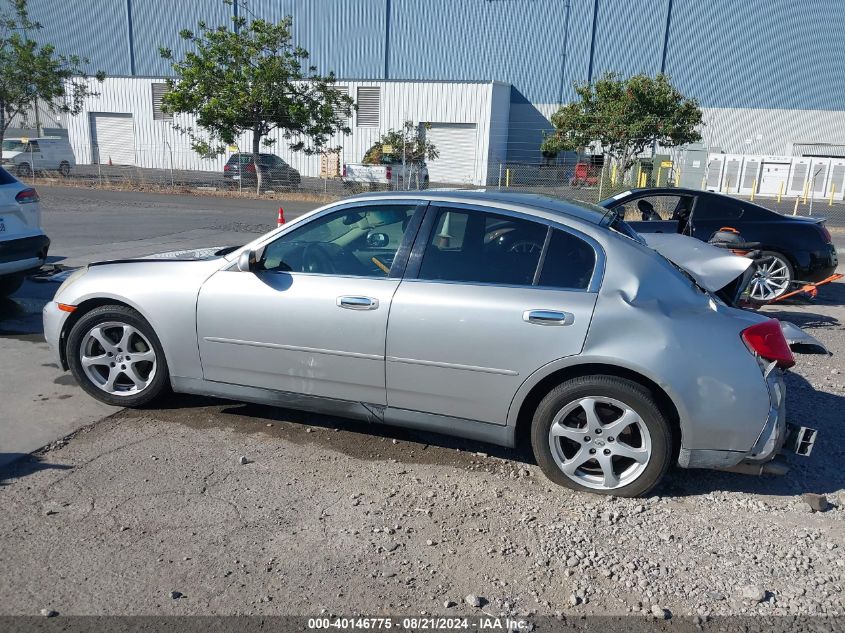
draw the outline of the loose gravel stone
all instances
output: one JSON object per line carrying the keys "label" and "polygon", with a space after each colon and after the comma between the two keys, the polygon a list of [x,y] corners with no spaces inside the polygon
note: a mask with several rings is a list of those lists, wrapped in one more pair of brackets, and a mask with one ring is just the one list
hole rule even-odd
{"label": "loose gravel stone", "polygon": [[480,608],[484,602],[484,598],[473,594],[470,594],[465,597],[466,604],[475,608]]}
{"label": "loose gravel stone", "polygon": [[829,503],[825,495],[812,493],[803,493],[802,498],[812,511],[817,512],[825,512],[829,507]]}
{"label": "loose gravel stone", "polygon": [[175,600],[180,598],[184,595],[181,592],[177,591],[171,591],[170,590],[169,595],[170,598]]}
{"label": "loose gravel stone", "polygon": [[40,615],[46,617],[56,617],[58,614],[58,612],[54,610],[50,609],[41,609],[40,611]]}
{"label": "loose gravel stone", "polygon": [[669,615],[668,611],[658,605],[652,605],[651,610],[651,614],[655,617],[661,619],[668,619]]}
{"label": "loose gravel stone", "polygon": [[741,598],[748,601],[758,603],[763,601],[766,596],[766,591],[761,585],[746,585],[741,588],[740,593]]}
{"label": "loose gravel stone", "polygon": [[239,459],[239,463],[242,465],[246,465],[246,464],[250,463],[250,461],[247,457],[242,455]]}

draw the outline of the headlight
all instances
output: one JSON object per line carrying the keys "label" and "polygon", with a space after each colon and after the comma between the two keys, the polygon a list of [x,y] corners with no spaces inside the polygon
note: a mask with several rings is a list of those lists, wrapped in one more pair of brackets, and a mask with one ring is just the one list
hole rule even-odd
{"label": "headlight", "polygon": [[54,297],[58,297],[65,290],[75,281],[84,275],[88,270],[88,265],[72,271],[60,286],[54,296]]}

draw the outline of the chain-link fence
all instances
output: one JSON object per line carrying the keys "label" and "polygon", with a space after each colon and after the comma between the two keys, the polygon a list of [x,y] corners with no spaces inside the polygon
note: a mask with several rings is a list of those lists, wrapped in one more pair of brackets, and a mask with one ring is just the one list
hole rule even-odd
{"label": "chain-link fence", "polygon": [[[677,183],[679,173],[672,167],[652,167],[648,161],[639,161],[625,173],[618,171],[613,163],[603,161],[601,156],[568,156],[537,163],[513,162],[487,162],[486,177],[479,180],[447,177],[462,172],[461,156],[447,156],[453,169],[444,169],[434,164],[424,166],[396,164],[363,166],[359,163],[345,165],[339,153],[310,156],[300,155],[288,156],[288,162],[273,153],[262,154],[259,162],[262,184],[259,192],[256,169],[249,153],[230,151],[221,156],[202,158],[189,148],[174,148],[167,142],[140,147],[98,146],[72,147],[66,141],[63,147],[51,152],[46,143],[32,144],[11,159],[4,156],[4,167],[25,181],[37,184],[193,194],[253,197],[299,197],[318,200],[331,200],[358,193],[379,190],[412,190],[434,188],[484,188],[505,191],[534,193],[595,203],[633,187],[674,187]],[[831,226],[845,227],[845,203],[831,198],[815,198],[810,190],[802,195],[759,197],[754,202],[782,213],[807,216],[825,216]],[[466,156],[466,165],[476,165],[477,157]]]}

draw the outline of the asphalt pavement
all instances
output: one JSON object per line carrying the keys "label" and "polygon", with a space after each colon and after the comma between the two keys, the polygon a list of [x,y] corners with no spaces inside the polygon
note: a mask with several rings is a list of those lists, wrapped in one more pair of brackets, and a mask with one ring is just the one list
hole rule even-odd
{"label": "asphalt pavement", "polygon": [[[283,205],[286,219],[293,219],[317,206],[316,202],[238,199],[209,196],[176,195],[39,186],[44,230],[52,240],[48,264],[70,268],[81,266],[93,261],[134,257],[188,248],[244,244],[275,226],[279,205]],[[60,370],[43,339],[41,310],[58,288],[58,282],[30,280],[9,299],[0,302],[0,466],[41,447],[89,423],[115,412],[116,408],[101,404],[81,392],[71,375]]]}

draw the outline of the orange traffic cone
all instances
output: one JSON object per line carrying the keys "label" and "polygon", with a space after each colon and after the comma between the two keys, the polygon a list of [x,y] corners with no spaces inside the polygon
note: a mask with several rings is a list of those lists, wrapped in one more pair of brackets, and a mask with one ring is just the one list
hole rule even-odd
{"label": "orange traffic cone", "polygon": [[286,221],[284,216],[284,212],[282,207],[279,207],[277,222],[277,226],[282,226]]}

